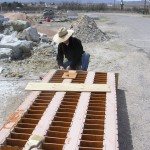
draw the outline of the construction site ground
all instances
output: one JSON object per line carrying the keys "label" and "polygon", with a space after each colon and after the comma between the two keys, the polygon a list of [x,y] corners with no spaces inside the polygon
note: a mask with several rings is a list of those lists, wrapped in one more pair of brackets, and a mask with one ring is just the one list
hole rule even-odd
{"label": "construction site ground", "polygon": [[[139,14],[128,14],[106,13],[102,13],[96,14],[90,14],[90,15],[99,17],[96,21],[98,27],[103,31],[107,33],[111,36],[111,39],[103,42],[99,42],[83,43],[84,50],[89,52],[91,56],[89,71],[114,72],[119,73],[119,84],[117,92],[118,125],[119,137],[119,144],[120,150],[148,150],[150,146],[149,147],[150,129],[150,119],[149,115],[150,111],[150,100],[149,102],[150,94],[149,90],[150,84],[150,38],[149,40],[150,34],[149,26],[150,22],[150,17]],[[0,126],[5,122],[18,106],[22,103],[29,92],[25,91],[25,87],[29,81],[39,81],[39,76],[47,72],[51,69],[57,69],[55,57],[50,57],[46,52],[42,51],[36,56],[32,56],[32,57],[22,61],[0,61],[0,66],[12,69],[11,75],[6,72],[5,76],[0,74]],[[70,26],[71,22],[55,22],[51,23],[42,24],[47,30],[48,37],[53,36],[57,29],[63,26],[68,27]]]}

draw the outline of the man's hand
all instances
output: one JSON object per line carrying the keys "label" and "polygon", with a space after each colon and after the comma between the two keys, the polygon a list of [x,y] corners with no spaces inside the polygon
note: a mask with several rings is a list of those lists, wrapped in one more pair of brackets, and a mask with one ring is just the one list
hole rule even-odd
{"label": "man's hand", "polygon": [[64,67],[63,66],[59,66],[60,71],[61,70],[64,70]]}
{"label": "man's hand", "polygon": [[71,70],[71,67],[69,66],[67,66],[66,70]]}

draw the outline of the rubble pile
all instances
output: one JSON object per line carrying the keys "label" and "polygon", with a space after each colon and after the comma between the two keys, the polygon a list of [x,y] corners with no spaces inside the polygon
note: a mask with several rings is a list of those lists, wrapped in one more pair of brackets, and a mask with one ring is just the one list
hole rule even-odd
{"label": "rubble pile", "polygon": [[19,59],[23,59],[27,57],[31,56],[32,52],[34,46],[37,46],[41,44],[42,43],[49,43],[50,41],[46,34],[38,33],[36,27],[32,26],[31,25],[28,21],[19,20],[15,21],[10,21],[5,24],[4,27],[3,31],[0,32],[3,34],[0,34],[0,59],[6,58],[18,60]]}
{"label": "rubble pile", "polygon": [[[46,33],[47,33],[47,26],[43,29],[42,26],[38,27],[39,26],[32,26],[32,24],[29,20],[23,19],[24,20],[17,19],[16,21],[16,18],[18,18],[18,14],[14,15],[13,13],[12,20],[10,16],[10,20],[4,24],[2,24],[2,30],[0,30],[0,76],[11,78],[10,77],[18,78],[29,77],[33,74],[38,73],[37,74],[45,72],[50,69],[53,68],[57,68],[56,57],[56,53],[57,47],[53,45],[52,45],[51,41]],[[50,31],[49,33],[53,35],[53,31],[49,30]],[[41,31],[45,31],[46,32],[41,32]]]}
{"label": "rubble pile", "polygon": [[13,12],[9,13],[6,13],[3,15],[11,20],[15,21],[18,20],[27,20],[28,18],[28,16],[24,13],[19,12],[15,13],[16,12],[12,13]]}
{"label": "rubble pile", "polygon": [[71,28],[75,31],[74,36],[78,38],[83,42],[85,43],[94,42],[101,42],[107,40],[108,40],[111,38],[103,32],[97,27],[97,25],[94,20],[94,19],[91,18],[87,16],[82,16],[78,18],[71,26]]}
{"label": "rubble pile", "polygon": [[[31,56],[26,58],[26,59],[17,60],[12,60],[6,59],[2,61],[6,63],[2,63],[3,64],[2,67],[1,67],[1,60],[0,63],[0,67],[2,68],[2,70],[0,74],[4,77],[12,78],[10,77],[18,78],[22,78],[24,77],[29,78],[33,74],[37,74],[37,75],[45,73],[47,73],[47,71],[53,68],[57,69],[56,56],[56,50],[51,43],[41,43],[34,47],[33,46],[32,54]],[[6,50],[5,51],[6,53]],[[9,51],[8,52],[9,54]]]}

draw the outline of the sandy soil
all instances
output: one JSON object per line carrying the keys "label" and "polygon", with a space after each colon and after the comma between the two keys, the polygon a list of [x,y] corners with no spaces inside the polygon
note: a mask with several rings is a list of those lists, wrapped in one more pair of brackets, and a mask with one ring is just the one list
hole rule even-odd
{"label": "sandy soil", "polygon": [[[113,37],[110,41],[106,41],[102,43],[83,43],[84,49],[91,54],[91,60],[89,70],[95,71],[118,72],[119,74],[119,86],[117,91],[118,111],[118,122],[119,140],[120,150],[148,150],[150,146],[149,147],[150,129],[150,119],[149,115],[150,111],[150,100],[149,102],[150,94],[148,88],[150,87],[150,83],[149,79],[150,75],[150,42],[149,38],[150,32],[149,27],[150,21],[150,17],[145,17],[141,15],[125,14],[92,14],[98,16],[99,19],[96,21],[99,28],[103,31],[109,34]],[[29,80],[26,80],[26,75],[24,77],[15,81],[11,79],[0,77],[1,80],[7,80],[0,82],[0,107],[1,105],[0,114],[0,124],[1,126],[12,113],[20,104],[24,99],[23,99],[28,93],[24,91],[24,89]],[[57,23],[49,25],[55,31],[60,27],[64,26],[68,27],[69,23]],[[30,79],[38,79],[37,72],[32,71]],[[27,76],[30,77],[30,71]],[[44,71],[48,72],[48,70],[41,70]],[[51,69],[52,66],[48,68]]]}

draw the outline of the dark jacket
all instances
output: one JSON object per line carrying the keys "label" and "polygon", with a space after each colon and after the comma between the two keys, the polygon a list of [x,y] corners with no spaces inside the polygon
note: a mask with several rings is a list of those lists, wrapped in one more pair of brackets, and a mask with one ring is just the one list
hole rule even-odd
{"label": "dark jacket", "polygon": [[73,69],[76,69],[77,66],[81,60],[82,54],[84,53],[83,48],[83,47],[80,40],[74,37],[70,37],[69,40],[69,45],[63,44],[65,43],[60,43],[58,46],[57,62],[59,66],[63,66],[64,55],[68,60],[69,61],[71,61],[71,65],[69,66]]}

